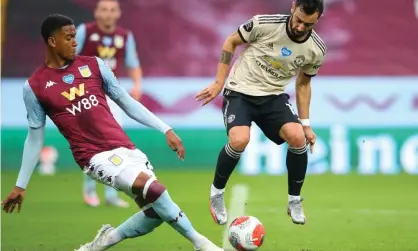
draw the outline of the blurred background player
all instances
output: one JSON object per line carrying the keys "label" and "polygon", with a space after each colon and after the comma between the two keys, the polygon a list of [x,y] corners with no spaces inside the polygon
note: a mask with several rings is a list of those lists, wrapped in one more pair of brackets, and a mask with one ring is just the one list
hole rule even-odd
{"label": "blurred background player", "polygon": [[[219,224],[227,224],[227,214],[224,198],[224,193],[226,184],[239,161],[241,155],[250,141],[250,127],[253,121],[257,124],[267,138],[279,146],[286,141],[288,146],[286,161],[288,173],[288,213],[295,224],[305,224],[306,219],[302,205],[301,191],[305,177],[308,163],[307,144],[311,146],[311,153],[317,138],[310,125],[309,114],[311,95],[311,78],[317,74],[324,61],[326,53],[326,46],[319,36],[312,30],[324,11],[323,0],[296,0],[291,6],[291,15],[257,15],[240,26],[237,31],[229,36],[222,47],[222,54],[218,68],[215,82],[197,94],[197,100],[204,100],[203,106],[213,100],[225,86],[223,109],[224,122],[229,139],[227,144],[222,148],[219,154],[213,183],[210,190],[210,211],[215,222]],[[296,99],[298,114],[294,111],[289,101],[289,95],[283,91],[290,82],[296,76]],[[248,46],[235,62],[227,79],[229,66],[236,48],[246,42]]]}
{"label": "blurred background player", "polygon": [[56,169],[56,165],[55,165],[58,158],[59,157],[58,152],[55,147],[51,146],[44,146],[40,154],[40,158],[38,170],[40,175],[51,176],[55,175]]}
{"label": "blurred background player", "polygon": [[[121,9],[117,0],[99,0],[94,11],[95,21],[79,25],[77,29],[77,54],[88,56],[96,56],[102,59],[112,70],[117,76],[121,76],[125,64],[129,76],[132,80],[134,84],[130,92],[132,97],[139,101],[141,94],[141,84],[142,72],[137,54],[135,41],[132,32],[118,25],[117,23],[121,15]],[[83,196],[85,203],[91,206],[96,207],[100,205],[100,200],[96,191],[96,182],[85,175],[83,187]],[[118,196],[118,192],[111,187],[105,186],[105,200],[107,204],[122,207],[129,207],[128,203]],[[119,124],[122,125],[121,110],[112,100],[108,98],[108,102],[113,115]]]}

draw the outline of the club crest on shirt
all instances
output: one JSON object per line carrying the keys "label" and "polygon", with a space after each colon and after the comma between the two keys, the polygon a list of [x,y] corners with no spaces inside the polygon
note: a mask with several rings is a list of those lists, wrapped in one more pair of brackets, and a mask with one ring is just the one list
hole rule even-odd
{"label": "club crest on shirt", "polygon": [[123,159],[122,158],[115,154],[114,153],[111,157],[110,156],[108,160],[113,164],[113,165],[118,166],[123,162]]}
{"label": "club crest on shirt", "polygon": [[303,55],[299,55],[298,57],[297,55],[294,61],[294,65],[299,68],[303,66],[304,66],[305,60],[305,56]]}
{"label": "club crest on shirt", "polygon": [[92,74],[88,66],[86,65],[84,66],[78,67],[78,69],[81,75],[82,76],[86,78],[91,76]]}
{"label": "club crest on shirt", "polygon": [[115,35],[114,40],[113,42],[115,47],[119,49],[123,48],[124,44],[124,39],[123,37],[119,35]]}

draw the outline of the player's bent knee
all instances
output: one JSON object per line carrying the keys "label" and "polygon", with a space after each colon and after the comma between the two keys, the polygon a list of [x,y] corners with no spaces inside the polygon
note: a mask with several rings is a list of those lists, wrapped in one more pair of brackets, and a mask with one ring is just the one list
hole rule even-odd
{"label": "player's bent knee", "polygon": [[304,133],[297,133],[293,134],[290,134],[287,142],[290,147],[303,147],[306,143],[305,137]]}
{"label": "player's bent knee", "polygon": [[155,177],[151,177],[147,174],[143,172],[141,172],[137,177],[133,185],[132,186],[132,193],[133,193],[138,196],[143,198],[145,200],[141,203],[154,203],[166,190],[165,186],[160,183]]}
{"label": "player's bent knee", "polygon": [[147,206],[151,204],[143,198],[142,192],[141,191],[141,195],[137,195],[135,199],[135,201],[138,206],[138,207],[142,209],[147,207]]}
{"label": "player's bent knee", "polygon": [[229,143],[232,148],[233,149],[237,151],[244,151],[249,142],[250,138],[246,136],[237,136],[239,137],[231,138],[230,137]]}
{"label": "player's bent knee", "polygon": [[297,123],[288,123],[283,126],[280,131],[280,136],[288,143],[289,147],[303,147],[306,143],[305,137],[303,129],[301,125]]}
{"label": "player's bent knee", "polygon": [[132,185],[132,193],[145,199],[145,201],[141,201],[141,204],[148,203],[149,203],[146,199],[146,195],[153,182],[157,182],[159,185],[159,181],[158,183],[155,177],[152,177],[147,174],[148,173],[143,172],[141,172],[136,178],[133,184]]}
{"label": "player's bent knee", "polygon": [[229,143],[232,148],[237,151],[244,151],[250,140],[250,128],[246,126],[238,126],[230,129],[229,134]]}
{"label": "player's bent knee", "polygon": [[148,174],[144,172],[140,172],[140,173],[136,178],[133,184],[132,185],[132,193],[134,193],[136,195],[142,195],[142,192],[146,184],[151,178]]}

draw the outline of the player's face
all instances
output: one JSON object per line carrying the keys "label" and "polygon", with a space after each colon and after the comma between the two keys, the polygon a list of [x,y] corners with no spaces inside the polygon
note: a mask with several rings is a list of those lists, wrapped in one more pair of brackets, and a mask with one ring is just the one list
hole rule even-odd
{"label": "player's face", "polygon": [[311,15],[308,15],[303,12],[300,7],[297,7],[293,6],[291,12],[292,10],[292,15],[290,21],[290,31],[294,37],[302,37],[312,30],[312,29],[317,22],[319,18],[319,13],[317,12]]}
{"label": "player's face", "polygon": [[97,21],[101,24],[106,27],[114,26],[117,22],[120,17],[121,13],[121,12],[118,1],[115,1],[103,0],[98,2],[95,12],[95,17]]}
{"label": "player's face", "polygon": [[67,61],[69,61],[73,60],[75,56],[77,43],[75,38],[76,36],[76,29],[74,25],[66,25],[68,26],[63,26],[60,31],[56,32],[56,34],[54,34],[55,42],[54,51],[63,59]]}

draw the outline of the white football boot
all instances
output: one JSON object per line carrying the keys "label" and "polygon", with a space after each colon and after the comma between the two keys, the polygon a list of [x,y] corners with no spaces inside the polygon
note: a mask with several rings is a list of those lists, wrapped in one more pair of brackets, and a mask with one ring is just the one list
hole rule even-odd
{"label": "white football boot", "polygon": [[213,243],[208,239],[205,237],[202,238],[203,243],[201,247],[197,249],[194,250],[197,251],[223,251],[225,250],[219,247]]}
{"label": "white football boot", "polygon": [[97,234],[92,242],[86,244],[82,246],[78,249],[74,251],[102,251],[107,249],[111,247],[112,246],[106,245],[107,241],[108,235],[114,228],[109,224],[105,224],[107,225],[104,225],[99,229]]}
{"label": "white football boot", "polygon": [[220,224],[218,225],[223,225],[227,223],[227,211],[225,206],[224,197],[224,193],[220,193],[210,197],[210,212],[215,223]]}
{"label": "white football boot", "polygon": [[291,218],[293,223],[298,224],[302,224],[303,226],[306,222],[306,219],[303,208],[302,204],[303,198],[299,199],[301,200],[293,200],[288,203],[287,212],[288,214]]}

